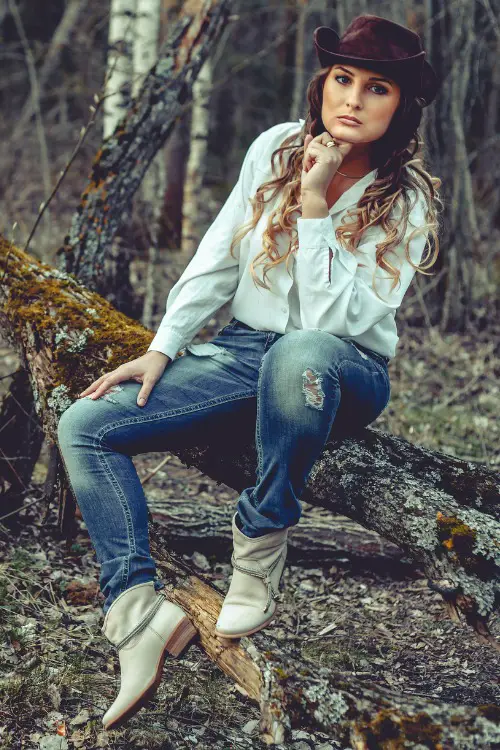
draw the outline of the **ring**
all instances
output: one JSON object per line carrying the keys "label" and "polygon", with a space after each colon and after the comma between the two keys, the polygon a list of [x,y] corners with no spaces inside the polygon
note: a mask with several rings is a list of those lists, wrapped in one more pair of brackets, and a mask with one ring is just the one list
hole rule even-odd
{"label": "ring", "polygon": [[326,143],[326,147],[331,147],[336,146],[339,144],[334,140],[332,139]]}

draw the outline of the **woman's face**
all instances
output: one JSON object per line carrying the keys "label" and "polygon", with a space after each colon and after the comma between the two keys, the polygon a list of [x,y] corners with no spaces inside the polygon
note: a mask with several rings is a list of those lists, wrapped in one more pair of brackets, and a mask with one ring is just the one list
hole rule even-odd
{"label": "woman's face", "polygon": [[[381,73],[349,64],[333,65],[325,81],[323,90],[322,119],[324,126],[332,136],[354,144],[361,144],[376,141],[384,135],[399,104],[401,91],[397,83]],[[350,125],[338,118],[343,115],[349,115],[358,119],[361,123]]]}

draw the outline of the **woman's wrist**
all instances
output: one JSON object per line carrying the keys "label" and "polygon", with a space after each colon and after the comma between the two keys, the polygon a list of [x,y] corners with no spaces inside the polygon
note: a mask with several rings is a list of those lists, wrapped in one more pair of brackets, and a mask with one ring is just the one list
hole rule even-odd
{"label": "woman's wrist", "polygon": [[303,192],[301,197],[302,201],[302,218],[324,218],[329,215],[328,206],[325,197],[318,194],[305,191]]}
{"label": "woman's wrist", "polygon": [[170,360],[171,359],[170,356],[160,351],[156,350],[149,350],[145,353],[147,354],[151,354],[158,355],[164,359]]}

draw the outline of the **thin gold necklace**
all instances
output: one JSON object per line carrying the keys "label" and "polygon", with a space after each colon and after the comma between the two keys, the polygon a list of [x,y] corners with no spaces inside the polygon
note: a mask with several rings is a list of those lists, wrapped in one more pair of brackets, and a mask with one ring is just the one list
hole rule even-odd
{"label": "thin gold necklace", "polygon": [[355,177],[347,175],[343,173],[338,170],[337,170],[336,174],[340,174],[343,176],[347,177],[351,179],[363,179],[361,178],[367,175],[365,175],[359,177]]}

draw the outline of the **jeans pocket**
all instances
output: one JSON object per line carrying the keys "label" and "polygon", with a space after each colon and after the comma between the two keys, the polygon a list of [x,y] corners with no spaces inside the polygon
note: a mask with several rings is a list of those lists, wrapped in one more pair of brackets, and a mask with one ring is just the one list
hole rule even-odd
{"label": "jeans pocket", "polygon": [[371,358],[370,357],[356,345],[353,341],[349,340],[347,340],[358,352],[363,358],[367,360]]}
{"label": "jeans pocket", "polygon": [[197,356],[211,356],[222,353],[227,354],[227,351],[222,347],[209,342],[199,344],[190,344],[186,346],[186,350],[193,354]]}
{"label": "jeans pocket", "polygon": [[236,326],[237,322],[236,318],[232,318],[229,322],[218,331],[217,332],[217,336],[221,336],[224,332],[225,331],[231,330]]}

